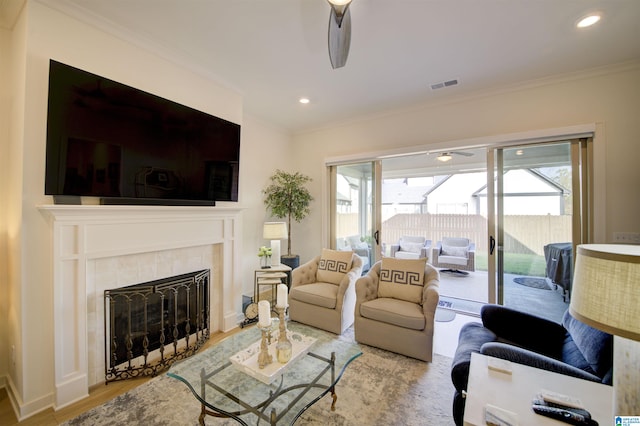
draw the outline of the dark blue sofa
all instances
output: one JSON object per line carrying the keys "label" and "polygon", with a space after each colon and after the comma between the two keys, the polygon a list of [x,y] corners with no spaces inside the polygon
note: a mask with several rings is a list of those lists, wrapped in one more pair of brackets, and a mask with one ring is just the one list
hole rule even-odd
{"label": "dark blue sofa", "polygon": [[467,386],[471,354],[476,352],[526,365],[601,383],[612,385],[613,361],[613,340],[611,335],[593,328],[573,318],[567,310],[564,315],[562,325],[533,315],[501,306],[488,304],[482,307],[481,312],[482,323],[468,323],[460,330],[458,346],[452,363],[451,376],[455,389],[453,404],[453,415],[456,425],[462,425],[464,410],[464,392]]}

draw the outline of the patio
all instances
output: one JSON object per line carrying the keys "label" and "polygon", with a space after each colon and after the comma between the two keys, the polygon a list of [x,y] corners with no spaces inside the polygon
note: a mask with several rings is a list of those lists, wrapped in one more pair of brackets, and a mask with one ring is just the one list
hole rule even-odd
{"label": "patio", "polygon": [[[568,307],[568,302],[563,301],[562,290],[543,277],[536,277],[542,280],[546,280],[550,290],[535,288],[519,284],[513,280],[521,275],[505,274],[504,304],[511,308],[531,313],[556,322],[561,322],[562,316]],[[474,271],[465,276],[443,272],[440,275],[440,291],[441,301],[451,303],[450,309],[465,313],[478,314],[481,306],[488,301],[487,289],[488,275],[487,271]]]}

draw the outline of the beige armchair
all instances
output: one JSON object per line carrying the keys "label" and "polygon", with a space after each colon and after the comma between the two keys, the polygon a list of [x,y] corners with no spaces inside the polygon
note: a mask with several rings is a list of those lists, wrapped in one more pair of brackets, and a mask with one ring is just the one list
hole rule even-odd
{"label": "beige armchair", "polygon": [[[356,341],[425,361],[432,361],[435,314],[439,299],[439,272],[425,261],[417,265],[425,270],[420,282],[410,280],[404,285],[389,283],[389,276],[402,276],[387,265],[389,260],[404,262],[420,262],[417,260],[405,260],[386,258],[374,264],[368,273],[356,281],[356,300],[354,328]],[[392,286],[398,286],[395,294]]]}
{"label": "beige armchair", "polygon": [[362,266],[362,258],[353,252],[342,252],[324,249],[321,255],[301,265],[292,271],[292,281],[289,296],[289,313],[290,319],[338,334],[340,334],[354,323],[355,294],[355,281],[361,276]]}

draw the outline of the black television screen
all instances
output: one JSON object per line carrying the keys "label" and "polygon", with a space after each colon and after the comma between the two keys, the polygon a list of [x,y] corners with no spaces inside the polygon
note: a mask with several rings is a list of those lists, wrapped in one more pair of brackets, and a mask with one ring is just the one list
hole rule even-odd
{"label": "black television screen", "polygon": [[131,201],[144,204],[202,204],[213,205],[217,201],[237,201],[240,140],[240,125],[225,120],[88,72],[51,60],[50,64],[46,156],[45,194],[54,195],[99,197],[109,203],[127,203]]}

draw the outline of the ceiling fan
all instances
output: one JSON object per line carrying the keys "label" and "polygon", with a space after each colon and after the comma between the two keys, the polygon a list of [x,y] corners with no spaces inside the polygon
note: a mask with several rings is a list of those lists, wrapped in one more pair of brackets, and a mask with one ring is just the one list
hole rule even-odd
{"label": "ceiling fan", "polygon": [[438,161],[444,162],[448,162],[449,161],[453,158],[452,155],[459,155],[469,157],[473,156],[474,154],[469,152],[457,151],[452,151],[450,152],[443,152],[436,157]]}
{"label": "ceiling fan", "polygon": [[331,8],[328,31],[328,47],[330,60],[333,69],[343,67],[346,63],[350,47],[351,29],[351,23],[349,7],[351,0],[328,0]]}

